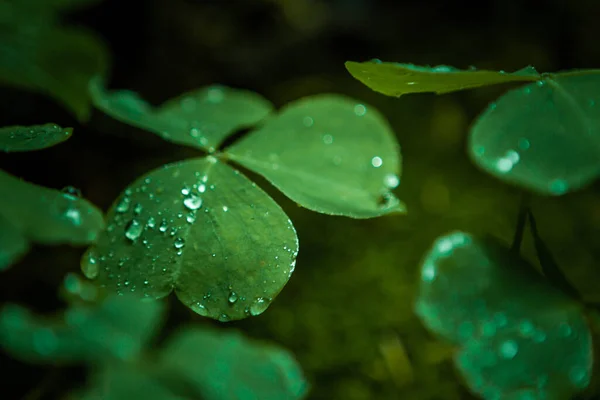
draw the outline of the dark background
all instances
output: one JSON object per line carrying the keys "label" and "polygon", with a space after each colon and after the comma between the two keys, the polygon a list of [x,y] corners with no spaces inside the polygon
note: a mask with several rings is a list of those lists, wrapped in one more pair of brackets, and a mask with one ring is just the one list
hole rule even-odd
{"label": "dark background", "polygon": [[[403,151],[403,173],[397,195],[408,205],[408,215],[361,220],[320,215],[297,207],[257,176],[249,174],[282,204],[297,228],[301,245],[296,271],[289,284],[263,315],[236,323],[220,324],[224,329],[239,328],[252,337],[283,345],[296,355],[313,387],[310,398],[355,400],[380,399],[470,399],[448,361],[447,349],[426,332],[411,311],[420,258],[436,236],[455,229],[492,233],[508,242],[513,232],[521,192],[477,170],[468,159],[463,147],[470,123],[485,106],[509,87],[495,87],[442,96],[414,95],[393,99],[370,91],[346,73],[343,62],[373,59],[421,64],[515,70],[531,64],[541,71],[600,67],[600,2],[595,0],[559,1],[508,0],[483,2],[344,0],[321,1],[311,0],[152,0],[142,1],[108,0],[66,19],[70,23],[87,26],[104,38],[113,54],[112,88],[132,89],[155,105],[183,92],[214,83],[254,90],[279,106],[303,96],[324,92],[345,93],[377,108],[391,121]],[[75,135],[62,145],[40,152],[2,155],[0,167],[33,182],[60,189],[70,184],[82,190],[84,196],[105,210],[128,184],[140,175],[167,162],[198,155],[196,151],[164,142],[153,134],[130,128],[95,111],[91,122],[83,127],[49,98],[4,87],[0,91],[0,125],[54,122],[75,128]],[[590,299],[600,301],[597,282],[600,277],[600,187],[596,186],[559,198],[533,198],[539,228],[571,281]],[[40,312],[62,307],[55,293],[65,273],[77,271],[82,249],[37,247],[22,262],[1,276],[0,300],[21,302]],[[83,384],[84,374],[78,369],[51,370],[23,365],[11,360],[2,360],[2,381],[11,388],[7,399],[55,398],[73,385]],[[214,324],[191,312],[172,298],[165,335],[181,323]],[[525,254],[534,261],[530,240],[526,240]],[[44,389],[40,397],[30,390],[39,383]]]}

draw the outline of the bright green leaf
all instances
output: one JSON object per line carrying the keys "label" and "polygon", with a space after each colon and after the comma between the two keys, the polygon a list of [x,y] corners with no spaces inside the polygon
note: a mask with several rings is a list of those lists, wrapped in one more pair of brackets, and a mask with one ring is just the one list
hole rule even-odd
{"label": "bright green leaf", "polygon": [[20,259],[29,249],[29,244],[27,240],[19,230],[19,229],[4,217],[0,214],[0,271],[5,269]]}
{"label": "bright green leaf", "polygon": [[14,357],[24,361],[40,363],[68,363],[82,361],[103,361],[115,359],[124,360],[136,357],[145,344],[152,338],[160,324],[164,307],[161,302],[140,301],[130,296],[113,296],[106,298],[97,304],[82,304],[70,306],[61,317],[38,317],[21,306],[9,304],[4,307],[0,313],[0,345]]}
{"label": "bright green leaf", "polygon": [[91,101],[88,88],[90,79],[94,76],[106,74],[108,62],[108,53],[103,43],[94,35],[84,30],[61,28],[46,23],[9,26],[3,26],[0,35],[0,84],[15,86],[39,92],[53,97],[65,106],[81,121],[88,120],[91,108]]}
{"label": "bright green leaf", "polygon": [[360,218],[369,218],[389,213],[405,211],[405,206],[389,191],[398,186],[401,166],[399,147],[393,132],[384,118],[373,108],[346,97],[335,95],[317,95],[288,104],[279,114],[269,119],[260,127],[227,150],[227,156],[244,166],[264,176],[292,200],[309,209],[322,213]]}
{"label": "bright green leaf", "polygon": [[172,337],[163,352],[162,364],[190,381],[192,387],[196,388],[198,397],[207,400],[251,400],[255,399],[268,400],[290,400],[303,398],[308,389],[308,385],[297,362],[290,353],[278,347],[262,344],[246,339],[240,333],[196,329],[183,330]]}
{"label": "bright green leaf", "polygon": [[125,90],[107,92],[103,87],[101,80],[95,80],[91,87],[92,94],[96,107],[117,120],[157,134],[166,140],[191,147],[205,149],[212,153],[229,135],[240,129],[253,126],[266,117],[272,110],[272,104],[254,92],[215,85],[197,90],[168,101],[158,108],[154,108],[133,92]]}
{"label": "bright green leaf", "polygon": [[476,70],[461,70],[445,65],[430,67],[417,66],[412,64],[403,64],[377,61],[357,62],[348,61],[344,64],[352,76],[373,90],[388,96],[399,97],[404,94],[432,92],[439,94],[510,82],[523,82],[536,81],[541,77],[533,67],[527,67],[512,73],[506,73],[502,71]]}
{"label": "bright green leaf", "polygon": [[32,151],[50,147],[60,143],[66,140],[72,135],[72,128],[63,128],[54,124],[46,124],[26,127],[20,126],[13,126],[0,128],[0,151],[11,152]]}
{"label": "bright green leaf", "polygon": [[480,116],[471,129],[468,148],[470,155],[478,166],[502,180],[525,187],[541,194],[558,195],[581,188],[600,176],[600,71],[583,71],[579,73],[557,74],[546,79],[506,93]]}
{"label": "bright green leaf", "polygon": [[142,297],[159,298],[167,295],[174,289],[179,299],[199,314],[224,321],[235,320],[262,313],[287,282],[294,268],[298,247],[298,241],[292,223],[278,205],[263,191],[241,174],[212,157],[190,160],[161,167],[139,178],[127,188],[107,214],[108,228],[82,259],[82,268],[86,276],[117,292],[132,292]]}
{"label": "bright green leaf", "polygon": [[439,336],[461,346],[454,359],[470,390],[486,399],[537,399],[560,400],[570,398],[590,384],[593,363],[592,336],[581,305],[550,285],[531,265],[491,239],[480,239],[461,232],[455,232],[439,238],[424,259],[421,269],[421,280],[416,307],[417,314],[428,328]]}
{"label": "bright green leaf", "polygon": [[0,196],[0,215],[11,224],[24,236],[34,242],[46,244],[56,244],[67,243],[77,245],[87,244],[95,240],[98,234],[104,227],[103,213],[86,200],[74,196],[70,194],[36,185],[21,180],[7,173],[0,170],[0,187],[2,187],[2,196]]}

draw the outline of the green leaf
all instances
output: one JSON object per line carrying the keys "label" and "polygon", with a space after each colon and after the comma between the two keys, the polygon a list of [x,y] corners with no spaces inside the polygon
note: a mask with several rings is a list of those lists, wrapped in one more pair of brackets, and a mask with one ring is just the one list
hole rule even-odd
{"label": "green leaf", "polygon": [[18,261],[29,250],[29,244],[27,240],[19,230],[19,229],[4,217],[0,214],[0,271],[6,269],[11,265]]}
{"label": "green leaf", "polygon": [[113,365],[109,365],[92,375],[90,384],[91,388],[81,395],[72,397],[73,399],[82,400],[130,400],[134,399],[155,400],[184,400],[184,398],[171,393],[171,391],[144,371],[131,365],[114,363]]}
{"label": "green leaf", "polygon": [[213,152],[225,139],[236,131],[256,124],[267,116],[272,110],[272,104],[254,92],[215,85],[199,89],[168,101],[158,108],[154,108],[133,92],[125,90],[107,92],[104,88],[101,80],[95,80],[91,86],[95,106],[115,119],[128,124],[157,134],[168,141]]}
{"label": "green leaf", "polygon": [[26,127],[20,126],[13,126],[0,128],[0,150],[7,152],[17,152],[38,150],[54,146],[68,139],[72,134],[72,128],[62,128],[55,124],[45,124]]}
{"label": "green leaf", "polygon": [[0,186],[3,190],[0,200],[0,215],[9,223],[16,228],[17,232],[34,242],[45,244],[59,244],[66,243],[76,245],[87,244],[95,240],[98,234],[104,227],[103,213],[86,200],[77,197],[70,194],[36,185],[23,181],[7,173],[0,170]]}
{"label": "green leaf", "polygon": [[41,23],[12,26],[3,26],[0,35],[0,84],[9,85],[42,93],[53,97],[72,112],[81,121],[87,121],[91,110],[91,101],[88,89],[90,79],[94,76],[106,74],[108,62],[108,53],[104,45],[95,35],[80,29],[62,28],[48,24]]}
{"label": "green leaf", "polygon": [[153,337],[160,324],[164,310],[163,304],[159,302],[140,301],[130,296],[112,296],[106,298],[97,304],[82,304],[74,305],[67,309],[62,317],[38,317],[23,307],[12,304],[6,305],[0,313],[0,345],[15,358],[29,362],[58,364],[85,361],[94,361],[127,360],[136,357],[145,344]]}
{"label": "green leaf", "polygon": [[405,212],[405,206],[389,192],[398,185],[401,165],[399,148],[393,132],[384,118],[373,108],[346,97],[335,95],[318,95],[299,100],[284,107],[279,114],[266,121],[264,125],[233,145],[226,151],[227,156],[249,169],[262,175],[292,200],[311,210],[327,214],[347,216],[357,218],[368,218],[396,212]]}
{"label": "green leaf", "polygon": [[423,261],[416,312],[426,326],[439,336],[460,346],[454,361],[470,389],[483,398],[540,399],[558,400],[569,398],[586,388],[590,384],[593,362],[592,337],[584,312],[583,306],[552,286],[525,261],[503,246],[490,239],[480,239],[461,232],[454,232],[438,239]]}
{"label": "green leaf", "polygon": [[536,83],[508,92],[486,110],[477,120],[471,129],[468,147],[470,155],[476,164],[487,172],[505,181],[545,195],[559,195],[584,187],[600,175],[600,71],[582,71],[578,73],[556,74]]}
{"label": "green leaf", "polygon": [[400,97],[405,94],[430,92],[441,94],[504,83],[536,81],[541,77],[533,67],[529,66],[513,73],[506,73],[502,71],[476,70],[460,70],[450,66],[442,65],[432,67],[376,61],[358,62],[349,61],[344,64],[352,76],[373,90],[388,96]]}
{"label": "green leaf", "polygon": [[167,165],[142,176],[128,187],[108,212],[108,227],[95,244],[82,259],[82,268],[86,276],[117,292],[132,292],[142,297],[159,298],[167,295],[174,289],[179,299],[198,314],[223,321],[235,320],[262,313],[287,282],[294,269],[298,246],[296,234],[291,222],[275,201],[240,173],[211,156]]}
{"label": "green leaf", "polygon": [[206,330],[192,328],[180,332],[172,337],[163,351],[161,360],[164,367],[170,368],[181,377],[189,380],[200,398],[207,400],[246,400],[259,399],[263,400],[302,399],[308,390],[308,385],[304,378],[300,367],[292,355],[284,349],[247,340],[240,333]]}

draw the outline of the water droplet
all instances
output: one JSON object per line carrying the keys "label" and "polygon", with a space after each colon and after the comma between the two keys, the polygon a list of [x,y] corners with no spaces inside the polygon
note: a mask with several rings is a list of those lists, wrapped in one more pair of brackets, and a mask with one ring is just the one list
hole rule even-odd
{"label": "water droplet", "polygon": [[191,305],[192,309],[197,313],[202,316],[208,316],[208,311],[206,307],[206,306],[199,302],[197,302]]}
{"label": "water droplet", "polygon": [[129,223],[126,228],[125,233],[126,238],[132,241],[134,241],[138,239],[142,233],[143,227],[137,220],[133,219]]}
{"label": "water droplet", "polygon": [[307,116],[303,118],[303,123],[305,127],[312,127],[314,123],[313,117]]}
{"label": "water droplet", "polygon": [[63,195],[73,200],[77,199],[82,197],[81,191],[78,189],[72,186],[68,186],[62,189],[62,191]]}
{"label": "water droplet", "polygon": [[535,327],[531,321],[527,320],[523,320],[519,325],[519,331],[522,336],[527,337],[532,337],[535,333]]}
{"label": "water droplet", "polygon": [[516,341],[512,340],[507,340],[502,343],[500,347],[500,354],[503,358],[508,359],[512,359],[517,355],[518,351],[518,345]]}
{"label": "water droplet", "polygon": [[186,221],[189,223],[194,223],[196,220],[196,215],[193,213],[189,213],[186,217]]}
{"label": "water droplet", "polygon": [[238,297],[236,293],[232,291],[229,295],[228,300],[229,303],[232,304],[236,303],[238,299]]}
{"label": "water droplet", "polygon": [[376,156],[371,159],[371,163],[373,167],[378,168],[382,166],[383,162],[382,158],[378,156]]}
{"label": "water droplet", "polygon": [[134,215],[139,215],[143,210],[143,206],[139,203],[137,203],[134,207],[133,211]]}
{"label": "water droplet", "polygon": [[400,184],[400,180],[398,176],[392,173],[391,173],[384,175],[384,184],[387,188],[392,189],[396,188]]}
{"label": "water droplet", "polygon": [[354,111],[355,115],[363,117],[361,116],[364,116],[366,114],[367,110],[365,106],[361,104],[357,104],[356,106],[355,104]]}
{"label": "water droplet", "polygon": [[118,213],[122,213],[126,212],[129,208],[131,202],[129,197],[123,197],[117,205],[115,209]]}
{"label": "water droplet", "polygon": [[333,143],[334,138],[333,137],[333,136],[329,134],[325,134],[322,139],[324,143],[328,145]]}
{"label": "water droplet", "polygon": [[227,212],[228,211],[228,207],[224,205],[222,208],[224,212]]}
{"label": "water droplet", "polygon": [[186,186],[181,189],[181,193],[184,195],[188,195],[190,192],[190,188]]}
{"label": "water droplet", "polygon": [[81,214],[79,210],[71,205],[65,212],[64,217],[74,225],[78,226],[81,225],[82,221]]}
{"label": "water droplet", "polygon": [[192,193],[190,194],[188,191],[188,195],[184,200],[184,206],[190,210],[195,210],[199,209],[202,205],[202,198]]}
{"label": "water droplet", "polygon": [[206,186],[204,184],[200,184],[198,187],[198,192],[203,193],[206,191]]}
{"label": "water droplet", "polygon": [[165,232],[166,232],[168,228],[168,224],[166,220],[164,219],[163,218],[159,227],[159,231],[164,233]]}
{"label": "water droplet", "polygon": [[531,94],[532,90],[531,87],[527,86],[526,85],[523,89],[524,94],[529,95],[527,94]]}
{"label": "water droplet", "polygon": [[262,313],[268,308],[269,304],[269,300],[265,299],[266,298],[259,297],[250,307],[250,313],[252,316],[256,316],[261,314]]}
{"label": "water droplet", "polygon": [[177,249],[182,249],[180,248],[184,247],[185,243],[184,239],[180,237],[177,237],[174,242],[174,247]]}
{"label": "water droplet", "polygon": [[86,256],[86,262],[84,265],[83,271],[86,277],[90,279],[93,279],[97,277],[99,271],[98,268],[97,260],[93,253],[94,252],[89,251]]}
{"label": "water droplet", "polygon": [[230,320],[229,316],[227,314],[223,313],[221,315],[220,313],[218,320],[221,322],[226,322]]}
{"label": "water droplet", "polygon": [[153,217],[149,217],[147,223],[148,228],[153,229],[155,228],[156,223],[154,218]]}

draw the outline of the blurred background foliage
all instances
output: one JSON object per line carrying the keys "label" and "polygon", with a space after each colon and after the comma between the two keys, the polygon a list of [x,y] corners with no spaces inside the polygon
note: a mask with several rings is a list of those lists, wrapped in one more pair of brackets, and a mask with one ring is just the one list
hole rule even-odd
{"label": "blurred background foliage", "polygon": [[[455,229],[494,234],[509,243],[512,237],[521,193],[474,168],[463,150],[470,121],[508,86],[495,87],[444,96],[413,95],[395,99],[376,94],[348,75],[343,61],[377,58],[388,61],[512,70],[531,64],[541,72],[577,68],[597,68],[600,64],[598,45],[600,5],[596,0],[548,0],[541,6],[534,0],[510,0],[460,4],[441,0],[386,2],[382,0],[106,0],[67,17],[70,24],[88,27],[103,37],[115,60],[110,87],[134,90],[155,105],[180,93],[213,83],[257,91],[279,106],[306,95],[327,92],[347,94],[378,108],[390,120],[403,150],[403,172],[397,194],[408,206],[408,215],[361,220],[324,216],[297,207],[259,177],[251,174],[284,208],[296,226],[300,240],[300,252],[294,276],[265,314],[226,325],[208,321],[172,300],[165,336],[181,324],[208,324],[239,328],[251,337],[282,344],[295,354],[313,385],[310,399],[470,399],[448,360],[450,350],[427,333],[412,312],[420,259],[436,236]],[[133,129],[95,111],[89,124],[83,126],[49,98],[11,88],[0,88],[0,125],[54,123],[76,128],[70,141],[42,152],[1,155],[0,167],[32,182],[60,189],[70,184],[82,190],[84,196],[105,210],[123,189],[138,176],[162,164],[198,154],[194,150],[166,143],[151,133]],[[590,300],[600,301],[598,260],[600,256],[600,184],[560,198],[532,198],[540,232],[571,281]],[[78,271],[82,249],[38,247],[0,280],[0,301],[20,302],[40,312],[61,308],[56,292],[66,272]],[[15,399],[37,395],[30,387],[39,382],[45,394],[34,398],[56,398],[69,387],[82,384],[85,374],[75,369],[48,371],[6,359],[1,362],[4,380],[11,383]],[[535,261],[532,244],[528,236],[525,245],[526,257]]]}

